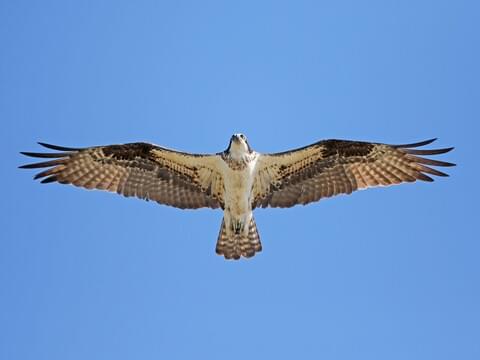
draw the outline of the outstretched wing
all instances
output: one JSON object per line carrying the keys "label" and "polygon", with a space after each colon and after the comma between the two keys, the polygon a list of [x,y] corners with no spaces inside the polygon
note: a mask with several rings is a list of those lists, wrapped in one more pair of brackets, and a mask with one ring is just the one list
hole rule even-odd
{"label": "outstretched wing", "polygon": [[49,168],[36,175],[35,179],[43,178],[42,183],[58,182],[64,184],[71,184],[89,189],[97,189],[116,192],[125,196],[133,196],[184,209],[189,208],[194,209],[204,207],[216,208],[223,207],[223,178],[216,170],[216,163],[221,160],[218,155],[204,155],[183,153],[146,143],[135,143],[84,148],[69,148],[40,143],[43,147],[61,152],[43,153],[21,152],[27,156],[42,158],[50,158],[54,160],[20,166],[20,168]]}
{"label": "outstretched wing", "polygon": [[326,140],[301,148],[281,153],[261,155],[258,161],[258,171],[254,182],[253,197],[253,207],[289,207],[299,204],[305,204],[339,194],[349,194],[356,190],[379,186],[386,186],[419,180],[428,181],[434,181],[428,174],[442,176],[449,176],[429,166],[438,166],[443,167],[456,165],[451,163],[424,158],[420,155],[433,155],[446,153],[454,148],[449,148],[430,150],[419,150],[414,148],[430,144],[437,139],[433,139],[417,143],[400,145],[338,140]]}

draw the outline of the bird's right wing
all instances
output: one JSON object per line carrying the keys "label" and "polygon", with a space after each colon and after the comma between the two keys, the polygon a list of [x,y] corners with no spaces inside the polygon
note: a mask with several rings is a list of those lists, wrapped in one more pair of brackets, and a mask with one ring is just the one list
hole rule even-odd
{"label": "bird's right wing", "polygon": [[22,168],[49,168],[36,175],[34,179],[43,178],[42,183],[58,182],[64,184],[71,184],[89,189],[97,189],[116,192],[125,196],[133,196],[184,209],[188,208],[193,209],[204,207],[216,208],[223,207],[223,178],[217,170],[217,164],[221,160],[219,155],[211,155],[191,154],[172,150],[148,143],[136,143],[80,148],[69,148],[40,143],[44,147],[61,152],[43,153],[21,152],[26,156],[54,159],[48,161],[20,166]]}

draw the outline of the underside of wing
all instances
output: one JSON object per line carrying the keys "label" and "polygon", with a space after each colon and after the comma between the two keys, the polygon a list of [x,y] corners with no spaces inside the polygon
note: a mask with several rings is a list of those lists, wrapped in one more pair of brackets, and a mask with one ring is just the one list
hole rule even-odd
{"label": "underside of wing", "polygon": [[386,186],[419,180],[426,181],[434,181],[430,175],[439,176],[449,176],[433,167],[447,167],[456,165],[451,163],[425,158],[424,155],[434,155],[446,153],[454,148],[449,148],[426,150],[415,149],[429,144],[437,139],[432,139],[418,143],[399,145],[339,140],[324,140],[306,147],[287,152],[263,155],[259,161],[260,165],[254,187],[254,207],[289,207],[299,204],[305,204],[325,198],[340,194],[349,194],[356,190],[379,186]]}
{"label": "underside of wing", "polygon": [[39,142],[40,145],[58,152],[43,153],[21,152],[26,156],[51,159],[47,161],[19,166],[26,169],[41,168],[47,168],[36,175],[34,179],[42,179],[42,183],[58,182],[64,184],[71,184],[88,189],[98,189],[113,192],[127,196],[133,196],[184,209],[189,208],[193,209],[204,207],[216,208],[223,207],[223,196],[221,190],[223,186],[223,180],[216,170],[217,155],[201,155],[184,153],[164,148],[149,143],[135,143],[84,148],[70,148],[47,144]]}

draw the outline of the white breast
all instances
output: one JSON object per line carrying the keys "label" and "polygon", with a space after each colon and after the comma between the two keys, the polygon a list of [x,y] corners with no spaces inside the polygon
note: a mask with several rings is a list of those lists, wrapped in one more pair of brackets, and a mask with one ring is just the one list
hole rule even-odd
{"label": "white breast", "polygon": [[251,198],[254,176],[255,178],[256,164],[256,156],[243,170],[232,170],[225,162],[222,168],[222,173],[224,180],[225,192],[224,196],[225,204],[225,210],[229,211],[234,216],[239,216],[251,211]]}

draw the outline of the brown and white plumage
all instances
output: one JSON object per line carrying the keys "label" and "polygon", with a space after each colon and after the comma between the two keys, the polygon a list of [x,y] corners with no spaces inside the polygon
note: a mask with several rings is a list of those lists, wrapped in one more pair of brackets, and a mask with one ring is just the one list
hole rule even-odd
{"label": "brown and white plumage", "polygon": [[259,160],[258,173],[254,187],[254,207],[289,207],[299,204],[305,204],[325,198],[340,194],[349,194],[356,190],[379,186],[386,186],[419,180],[430,182],[434,180],[428,175],[449,176],[431,167],[432,166],[449,167],[455,164],[425,158],[420,155],[434,155],[446,153],[454,148],[449,148],[430,150],[420,150],[414,149],[429,144],[437,139],[432,139],[423,142],[401,145],[390,145],[378,143],[338,140],[324,140],[306,147],[280,153],[262,155]]}
{"label": "brown and white plumage", "polygon": [[225,212],[215,251],[229,259],[253,256],[262,249],[252,210],[259,207],[289,207],[299,204],[305,204],[340,194],[349,194],[356,190],[379,186],[386,186],[419,180],[434,181],[429,175],[449,176],[433,168],[455,166],[451,163],[426,158],[422,155],[436,155],[448,152],[454,148],[427,150],[415,149],[432,143],[435,139],[412,144],[398,145],[342,140],[324,140],[302,148],[274,154],[260,154],[251,149],[244,135],[237,134],[231,137],[229,147],[224,152],[207,155],[185,153],[146,143],[137,143],[81,148],[69,148],[40,143],[44,147],[60,152],[46,153],[22,152],[28,156],[51,159],[43,162],[25,165],[20,168],[48,168],[34,177],[45,183],[56,182],[75,185],[89,189],[99,189],[148,200],[184,209],[195,209],[203,207],[220,208]]}
{"label": "brown and white plumage", "polygon": [[222,178],[215,168],[215,155],[197,155],[174,151],[154,145],[145,143],[136,143],[85,148],[69,148],[40,143],[44,147],[63,152],[55,153],[40,153],[22,152],[24,155],[43,158],[57,158],[54,160],[21,166],[21,168],[37,168],[48,167],[50,168],[36,175],[35,179],[43,178],[42,183],[47,183],[56,181],[63,184],[71,184],[89,189],[99,189],[118,193],[128,197],[133,196],[184,209],[194,209],[203,207],[218,208],[223,206],[222,193],[223,189]]}

